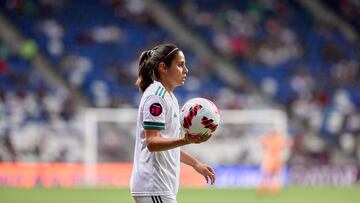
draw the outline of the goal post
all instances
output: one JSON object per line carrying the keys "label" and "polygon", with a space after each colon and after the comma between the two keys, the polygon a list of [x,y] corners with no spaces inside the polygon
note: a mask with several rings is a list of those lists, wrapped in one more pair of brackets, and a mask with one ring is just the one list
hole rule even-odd
{"label": "goal post", "polygon": [[[121,123],[127,126],[136,125],[137,117],[137,109],[129,108],[116,109],[110,108],[86,108],[83,112],[84,126],[82,130],[84,131],[84,148],[85,180],[85,184],[89,186],[97,186],[97,176],[96,178],[97,170],[96,165],[98,162],[98,129],[100,123]],[[249,125],[265,125],[285,136],[288,136],[287,131],[288,127],[287,120],[287,116],[285,112],[281,110],[269,109],[265,110],[220,110],[220,126],[218,132],[217,131],[212,139],[217,137],[231,126]],[[202,153],[206,154],[206,148],[211,148],[211,144],[216,145],[218,141],[216,140],[209,143],[209,145],[198,148],[199,151],[205,149]],[[132,128],[132,139],[135,139],[136,130]],[[196,153],[197,146],[191,148]],[[232,142],[233,145],[230,147],[236,146],[237,143]]]}
{"label": "goal post", "polygon": [[84,116],[84,153],[85,175],[85,181],[86,185],[92,186],[96,185],[96,166],[98,158],[98,145],[97,132],[99,122],[107,122],[128,123],[132,123],[136,122],[137,113],[137,109],[127,108],[120,109],[104,108],[86,108],[83,114]]}

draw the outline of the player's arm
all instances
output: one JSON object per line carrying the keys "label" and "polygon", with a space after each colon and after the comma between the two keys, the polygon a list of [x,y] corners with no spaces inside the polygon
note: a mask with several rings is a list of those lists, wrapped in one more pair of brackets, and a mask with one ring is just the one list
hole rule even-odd
{"label": "player's arm", "polygon": [[208,183],[210,179],[211,184],[213,184],[215,182],[216,176],[214,171],[210,165],[202,163],[190,154],[186,152],[183,150],[181,150],[180,159],[181,162],[188,165],[192,167],[199,173],[204,176],[205,179],[207,183]]}
{"label": "player's arm", "polygon": [[171,149],[189,144],[194,143],[199,143],[204,142],[210,139],[211,135],[205,135],[199,136],[197,135],[185,134],[185,136],[181,138],[165,138],[161,136],[160,131],[161,130],[153,129],[145,129],[145,140],[148,148],[150,152],[162,151]]}
{"label": "player's arm", "polygon": [[145,129],[145,139],[147,146],[148,150],[151,152],[162,151],[171,149],[192,143],[190,141],[184,138],[165,138],[161,136],[160,131],[161,130]]}

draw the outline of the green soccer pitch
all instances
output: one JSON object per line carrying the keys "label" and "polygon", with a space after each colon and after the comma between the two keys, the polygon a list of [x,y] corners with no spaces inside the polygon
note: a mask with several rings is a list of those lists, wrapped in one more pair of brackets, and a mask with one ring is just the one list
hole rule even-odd
{"label": "green soccer pitch", "polygon": [[[209,189],[186,189],[182,188],[179,192],[178,197],[178,203],[245,203],[340,203],[360,203],[360,187],[334,188],[301,188],[292,187],[284,189],[278,196],[258,195],[254,189],[217,189],[213,188]],[[78,203],[82,202],[89,203],[133,203],[129,193],[129,189],[90,189],[86,188],[80,189],[45,189],[41,188],[29,189],[17,189],[0,187],[0,203]]]}

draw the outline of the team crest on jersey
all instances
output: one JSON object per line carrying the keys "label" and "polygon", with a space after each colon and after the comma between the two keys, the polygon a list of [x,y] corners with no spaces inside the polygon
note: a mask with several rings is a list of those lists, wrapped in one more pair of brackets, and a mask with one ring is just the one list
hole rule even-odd
{"label": "team crest on jersey", "polygon": [[155,116],[159,116],[162,112],[162,106],[158,103],[153,103],[152,105],[151,103],[150,110],[149,108],[151,115]]}

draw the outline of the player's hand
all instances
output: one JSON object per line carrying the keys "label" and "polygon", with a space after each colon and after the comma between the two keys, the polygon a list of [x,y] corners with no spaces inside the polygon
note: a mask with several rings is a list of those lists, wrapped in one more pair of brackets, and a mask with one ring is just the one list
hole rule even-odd
{"label": "player's hand", "polygon": [[185,139],[190,143],[198,143],[196,144],[204,142],[211,138],[212,134],[192,134],[186,133],[185,135]]}
{"label": "player's hand", "polygon": [[194,169],[199,173],[204,176],[205,179],[208,184],[209,182],[209,180],[211,184],[214,184],[216,177],[215,173],[213,169],[210,165],[202,163],[198,163],[198,164],[194,166]]}

